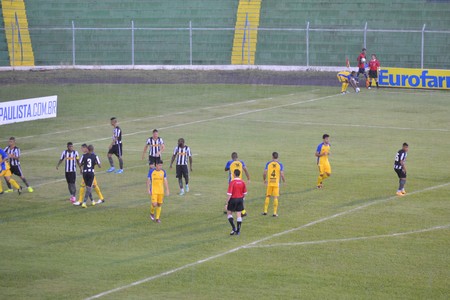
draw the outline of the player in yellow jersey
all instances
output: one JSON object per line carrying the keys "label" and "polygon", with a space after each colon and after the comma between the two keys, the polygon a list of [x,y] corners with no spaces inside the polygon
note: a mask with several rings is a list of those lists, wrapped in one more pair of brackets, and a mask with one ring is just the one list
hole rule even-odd
{"label": "player in yellow jersey", "polygon": [[[239,178],[242,179],[244,171],[247,178],[247,183],[251,182],[250,181],[250,177],[246,165],[244,161],[238,159],[238,155],[236,151],[231,154],[232,159],[227,162],[225,167],[225,171],[229,173],[228,182],[229,184],[233,178],[234,174],[234,170],[239,170],[240,174]],[[245,209],[242,210],[242,215],[243,217],[247,216],[247,213]],[[226,203],[224,210],[224,214],[228,213],[227,212],[227,205]]]}
{"label": "player in yellow jersey", "polygon": [[357,85],[356,78],[355,80],[356,72],[354,71],[351,72],[347,71],[342,71],[337,74],[337,77],[340,83],[342,83],[341,93],[344,94],[348,93],[347,89],[349,84],[353,87],[356,93],[359,93],[360,90]]}
{"label": "player in yellow jersey", "polygon": [[[12,173],[11,175],[10,167],[8,161],[9,156],[8,155],[4,150],[0,148],[0,177],[2,177],[4,177],[6,181],[12,185],[15,189],[17,189],[19,195],[21,194],[22,190],[22,186],[21,186],[12,178],[11,177]],[[3,189],[1,181],[1,178],[0,179],[0,194],[4,194]]]}
{"label": "player in yellow jersey", "polygon": [[[169,188],[168,184],[166,171],[162,167],[163,163],[161,160],[156,163],[155,168],[151,168],[148,173],[147,184],[147,190],[151,198],[151,203],[150,218],[160,224],[160,219],[161,209],[163,202],[164,195],[169,196]],[[163,192],[165,187],[166,193]]]}
{"label": "player in yellow jersey", "polygon": [[323,180],[324,180],[330,176],[331,176],[331,167],[328,158],[330,154],[330,150],[329,135],[324,133],[323,138],[323,143],[319,144],[316,150],[315,155],[317,158],[317,163],[319,171],[319,174],[317,184],[317,188],[320,189],[323,187]]}
{"label": "player in yellow jersey", "polygon": [[278,153],[273,151],[272,156],[272,160],[267,163],[264,170],[263,177],[264,183],[267,187],[266,192],[266,196],[264,206],[264,210],[262,215],[267,215],[269,203],[270,201],[270,197],[273,197],[273,217],[278,217],[278,201],[279,193],[280,179],[285,183],[284,169],[283,164],[278,161]]}
{"label": "player in yellow jersey", "polygon": [[[79,207],[82,203],[84,198],[85,190],[86,186],[83,177],[80,186],[79,199],[72,204]],[[97,182],[96,177],[94,177],[93,184],[93,188],[100,199],[97,201],[97,205],[105,202],[104,196],[103,195]],[[88,152],[88,148],[87,144],[82,144],[81,146],[81,150],[83,154],[89,153]],[[89,195],[91,201],[93,201],[92,197],[92,193],[91,195]]]}

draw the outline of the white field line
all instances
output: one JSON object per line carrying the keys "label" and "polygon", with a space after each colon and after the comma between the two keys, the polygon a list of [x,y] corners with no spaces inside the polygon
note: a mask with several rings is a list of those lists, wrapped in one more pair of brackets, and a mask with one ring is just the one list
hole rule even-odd
{"label": "white field line", "polygon": [[[183,266],[158,274],[130,283],[130,284],[121,286],[86,298],[86,300],[96,299],[114,293],[148,282],[164,277],[191,267],[196,266],[215,259],[222,257],[240,250],[253,247],[258,244],[276,237],[284,235],[321,223],[364,209],[373,205],[400,198],[396,196],[386,198],[372,201],[360,206],[338,213],[316,220],[298,227],[283,231],[255,241],[251,243],[234,248],[229,250]],[[409,193],[404,197],[429,191],[449,186],[450,182],[447,183],[430,187]]]}
{"label": "white field line", "polygon": [[416,131],[429,131],[446,132],[450,132],[450,129],[440,128],[424,128],[402,127],[385,126],[375,125],[371,125],[351,124],[335,123],[313,122],[304,122],[282,121],[277,121],[257,120],[247,120],[249,121],[266,123],[285,124],[311,125],[316,126],[318,125],[323,126],[328,126],[351,127],[362,128],[385,129],[405,130]]}
{"label": "white field line", "polygon": [[345,242],[365,240],[385,238],[395,237],[408,235],[421,233],[450,228],[450,224],[446,224],[448,225],[437,226],[429,228],[411,231],[403,232],[399,232],[390,234],[378,235],[370,236],[356,237],[337,239],[320,240],[312,241],[297,242],[287,243],[280,243],[264,245],[255,245],[245,247],[247,248],[267,248],[271,247],[292,246],[313,245],[331,243],[340,243]]}
{"label": "white field line", "polygon": [[[328,99],[333,97],[340,96],[340,94],[334,94],[327,96],[300,101],[279,105],[258,109],[244,111],[234,114],[217,117],[198,120],[190,122],[176,124],[168,126],[163,127],[159,127],[160,130],[176,128],[191,125],[213,121],[221,120],[235,117],[264,111],[286,107],[298,105],[318,101]],[[31,151],[23,151],[21,155],[32,154],[38,154],[43,151],[55,150],[59,148],[54,147],[52,148],[47,148],[44,150],[34,149]],[[112,137],[106,137],[87,141],[74,143],[74,145],[85,143],[91,143],[106,140],[110,140]],[[123,134],[123,136],[130,136],[149,132],[149,130],[144,130]],[[244,102],[254,102],[258,100],[250,100]],[[233,104],[227,104],[225,106],[235,105]],[[273,99],[271,98],[264,98],[267,99]],[[179,112],[174,114],[180,114]]]}
{"label": "white field line", "polygon": [[[198,108],[182,111],[165,114],[155,116],[151,116],[133,119],[120,121],[120,124],[137,122],[147,120],[161,118],[169,117],[169,116],[186,114],[199,111],[200,110],[209,110],[227,107],[239,105],[261,101],[272,100],[274,97],[268,97],[262,98],[253,99],[237,102],[228,103],[220,105]],[[53,136],[53,135],[79,131],[81,130],[95,128],[104,127],[108,127],[112,125],[105,123],[101,123],[101,124],[82,127],[74,129],[70,129],[33,135],[21,137],[16,137],[16,139],[26,139],[39,137],[46,136]],[[287,97],[291,96],[295,96],[297,94],[289,94],[283,95],[275,96],[275,98]],[[297,93],[300,94],[307,92],[311,93],[312,92],[321,91],[316,89],[314,90]],[[8,141],[8,139],[0,139],[0,142]]]}

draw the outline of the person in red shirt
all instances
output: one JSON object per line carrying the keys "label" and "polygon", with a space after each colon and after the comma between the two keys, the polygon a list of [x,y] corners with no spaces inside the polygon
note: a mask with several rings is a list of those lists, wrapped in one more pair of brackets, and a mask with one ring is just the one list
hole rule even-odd
{"label": "person in red shirt", "polygon": [[[227,212],[228,220],[231,225],[232,229],[230,235],[239,235],[241,227],[242,221],[242,211],[244,207],[243,203],[245,195],[247,194],[247,190],[245,182],[239,177],[241,173],[239,169],[235,169],[233,173],[234,177],[233,180],[230,181],[227,193],[228,196],[227,201]],[[233,212],[236,212],[237,227],[234,223]]]}
{"label": "person in red shirt", "polygon": [[359,83],[359,75],[362,74],[363,74],[367,83],[368,77],[365,71],[366,55],[366,48],[362,48],[362,52],[359,55],[357,59],[358,71],[356,75],[357,80]]}
{"label": "person in red shirt", "polygon": [[377,88],[379,87],[378,80],[378,71],[380,67],[380,63],[375,54],[371,54],[371,59],[369,63],[369,84],[368,89],[372,89],[371,88],[373,80],[374,78],[376,83]]}

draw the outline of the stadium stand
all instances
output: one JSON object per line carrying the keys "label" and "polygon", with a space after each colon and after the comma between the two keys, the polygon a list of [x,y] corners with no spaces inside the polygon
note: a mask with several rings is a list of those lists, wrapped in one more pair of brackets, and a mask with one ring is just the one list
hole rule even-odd
{"label": "stadium stand", "polygon": [[[268,0],[262,2],[260,27],[258,39],[258,48],[256,58],[256,64],[274,65],[306,65],[306,32],[268,31],[260,30],[264,28],[306,28],[307,22],[310,22],[309,41],[309,53],[310,65],[321,66],[345,66],[345,57],[349,58],[353,67],[356,63],[356,58],[363,45],[363,32],[321,32],[313,30],[320,28],[364,29],[366,21],[368,26],[366,45],[369,53],[376,53],[384,66],[397,67],[420,67],[421,31],[424,23],[427,30],[448,30],[450,26],[450,6],[448,1],[409,1],[405,0],[377,1],[356,0],[352,1],[336,0],[337,1],[312,0],[304,1],[290,0],[278,1]],[[425,65],[430,68],[450,68],[450,56],[442,53],[448,52],[450,42],[450,34],[440,35],[433,33],[425,33],[426,50]],[[420,31],[415,33],[370,32],[370,29],[390,29],[413,30]]]}
{"label": "stadium stand", "polygon": [[[36,65],[49,65],[72,64],[72,30],[48,30],[48,28],[71,28],[73,20],[76,28],[103,28],[103,30],[76,30],[76,64],[86,64],[93,65],[100,64],[131,65],[131,23],[133,19],[136,29],[134,33],[135,49],[135,64],[189,64],[189,21],[196,28],[234,28],[238,1],[204,0],[175,0],[171,1],[159,0],[149,1],[137,0],[133,1],[111,0],[94,1],[90,0],[73,1],[69,0],[49,0],[47,1],[27,1],[28,18],[31,27],[39,28],[31,31],[35,55]],[[231,50],[234,31],[205,31],[193,30],[193,64],[230,64]],[[144,30],[139,28],[184,28],[184,30]],[[129,30],[110,30],[106,28],[129,28]]]}

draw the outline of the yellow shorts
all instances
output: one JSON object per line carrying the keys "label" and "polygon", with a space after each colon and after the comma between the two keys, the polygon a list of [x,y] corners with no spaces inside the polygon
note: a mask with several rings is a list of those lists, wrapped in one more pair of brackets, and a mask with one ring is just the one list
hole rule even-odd
{"label": "yellow shorts", "polygon": [[318,165],[319,170],[320,174],[322,174],[326,173],[331,174],[331,167],[329,162],[325,163],[323,163]]}
{"label": "yellow shorts", "polygon": [[339,75],[337,75],[337,77],[339,81],[339,82],[343,83],[347,83],[349,82],[347,78]]}
{"label": "yellow shorts", "polygon": [[151,202],[154,203],[162,204],[163,202],[164,194],[152,194],[151,197]]}
{"label": "yellow shorts", "polygon": [[271,196],[278,197],[279,195],[279,186],[267,186],[266,195],[267,196]]}
{"label": "yellow shorts", "polygon": [[5,177],[11,177],[12,175],[10,169],[8,168],[7,170],[3,170],[0,174],[0,177],[4,176]]}

